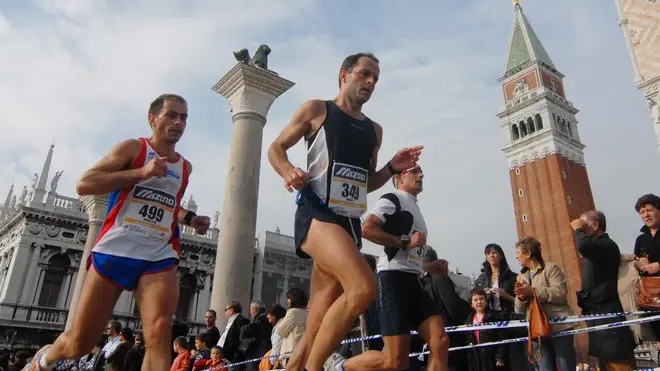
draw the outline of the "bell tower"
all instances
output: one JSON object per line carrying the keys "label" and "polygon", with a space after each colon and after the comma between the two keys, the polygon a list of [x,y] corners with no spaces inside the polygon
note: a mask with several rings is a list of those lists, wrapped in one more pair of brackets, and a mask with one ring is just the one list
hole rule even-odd
{"label": "bell tower", "polygon": [[559,264],[567,278],[569,304],[579,313],[575,293],[581,289],[580,261],[575,246],[570,221],[595,206],[585,163],[583,150],[586,146],[580,141],[579,126],[576,116],[578,110],[567,98],[563,83],[564,75],[558,70],[537,36],[518,2],[514,0],[514,19],[503,77],[499,78],[505,103],[497,114],[506,145],[503,150],[507,157],[518,237],[531,236],[542,242],[544,259]]}

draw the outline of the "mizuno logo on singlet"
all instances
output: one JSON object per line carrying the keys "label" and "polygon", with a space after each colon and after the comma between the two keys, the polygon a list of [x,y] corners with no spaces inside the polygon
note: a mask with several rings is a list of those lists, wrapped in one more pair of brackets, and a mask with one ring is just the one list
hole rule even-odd
{"label": "mizuno logo on singlet", "polygon": [[141,200],[157,202],[169,207],[174,208],[176,203],[176,198],[170,194],[154,189],[139,186],[135,186],[134,193],[134,197]]}
{"label": "mizuno logo on singlet", "polygon": [[367,181],[367,175],[365,170],[358,168],[353,168],[343,165],[339,166],[335,166],[335,174],[333,175],[340,177],[351,180],[357,180],[363,182]]}

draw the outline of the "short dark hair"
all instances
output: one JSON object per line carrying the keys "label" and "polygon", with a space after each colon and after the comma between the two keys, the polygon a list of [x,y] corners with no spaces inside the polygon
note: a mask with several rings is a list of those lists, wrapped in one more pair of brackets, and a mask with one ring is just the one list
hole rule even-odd
{"label": "short dark hair", "polygon": [[657,209],[660,209],[660,197],[659,197],[654,194],[645,194],[638,199],[635,205],[635,210],[638,214],[641,209],[641,208],[645,206],[650,205]]}
{"label": "short dark hair", "polygon": [[108,325],[112,328],[115,333],[120,334],[122,327],[121,323],[115,320],[111,320]]}
{"label": "short dark hair", "polygon": [[187,105],[187,103],[185,99],[179,95],[166,93],[159,96],[151,103],[149,107],[148,114],[158,115],[161,111],[166,101],[171,100],[177,101]]}
{"label": "short dark hair", "polygon": [[290,308],[306,308],[308,304],[308,300],[307,296],[303,290],[295,286],[286,293],[286,297],[291,300]]}
{"label": "short dark hair", "polygon": [[231,309],[236,313],[242,313],[242,308],[241,304],[237,301],[230,301],[227,307]]}
{"label": "short dark hair", "polygon": [[205,344],[207,344],[207,338],[205,333],[203,334],[197,335],[195,338],[196,341],[199,341]]}
{"label": "short dark hair", "polygon": [[606,232],[606,218],[604,213],[600,211],[596,210],[592,210],[585,212],[583,215],[589,220],[593,222],[597,222],[598,224],[598,229],[603,232]]}
{"label": "short dark hair", "polygon": [[217,312],[215,310],[211,309],[210,309],[206,311],[208,312],[206,313],[212,313],[216,318],[217,316]]}
{"label": "short dark hair", "polygon": [[482,296],[487,299],[487,295],[483,287],[477,287],[473,289],[472,289],[469,295],[469,301],[471,302],[473,297],[476,296]]}
{"label": "short dark hair", "polygon": [[360,58],[364,57],[372,59],[374,62],[379,63],[379,61],[373,53],[367,52],[359,52],[361,53],[356,53],[348,56],[344,59],[340,68],[339,75],[338,79],[339,87],[341,87],[341,71],[351,72],[354,68],[359,62]]}
{"label": "short dark hair", "polygon": [[268,308],[267,313],[268,314],[272,315],[274,317],[278,320],[285,317],[286,313],[286,309],[280,305],[278,304],[274,304]]}
{"label": "short dark hair", "polygon": [[181,347],[185,349],[189,349],[189,345],[185,337],[184,336],[180,336],[176,338],[175,338],[173,342]]}

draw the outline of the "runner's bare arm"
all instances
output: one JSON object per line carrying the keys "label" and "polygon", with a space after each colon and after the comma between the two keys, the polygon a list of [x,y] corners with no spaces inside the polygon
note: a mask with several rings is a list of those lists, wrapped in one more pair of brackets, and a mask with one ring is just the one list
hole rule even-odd
{"label": "runner's bare arm", "polygon": [[383,133],[382,126],[374,122],[377,136],[377,144],[375,149],[373,153],[369,171],[368,184],[368,192],[371,192],[380,189],[393,175],[386,166],[377,171],[376,172],[376,168],[378,161],[378,153],[382,143],[382,137]]}
{"label": "runner's bare arm", "polygon": [[268,158],[272,166],[279,175],[283,177],[288,173],[295,168],[290,162],[287,155],[287,150],[299,142],[300,139],[308,135],[312,132],[313,123],[317,122],[319,118],[325,117],[326,110],[324,101],[318,100],[309,100],[304,103],[294,114],[291,121],[281,132],[268,149]]}
{"label": "runner's bare arm", "polygon": [[383,246],[390,246],[392,247],[401,245],[401,237],[393,235],[382,229],[383,222],[380,218],[372,214],[370,214],[365,220],[362,226],[362,237],[373,243]]}
{"label": "runner's bare arm", "polygon": [[[179,223],[184,223],[184,221],[185,217],[189,210],[185,209],[181,207],[178,212],[177,215],[177,219]],[[192,165],[189,161],[185,160],[186,162],[187,167],[188,171],[188,176],[189,178],[193,170]],[[184,192],[185,194],[185,189]]]}
{"label": "runner's bare arm", "polygon": [[139,154],[141,150],[141,145],[139,141],[135,139],[128,139],[114,146],[107,155],[83,174],[76,186],[77,193],[80,195],[101,195],[133,185],[140,181],[142,176],[142,169],[127,169]]}

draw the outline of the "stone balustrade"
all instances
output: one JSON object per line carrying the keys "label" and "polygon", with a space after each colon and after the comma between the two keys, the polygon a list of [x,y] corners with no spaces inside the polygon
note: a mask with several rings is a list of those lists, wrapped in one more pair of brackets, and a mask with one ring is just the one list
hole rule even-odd
{"label": "stone balustrade", "polygon": [[74,198],[63,196],[55,195],[52,200],[52,206],[54,206],[55,210],[59,209],[63,209],[67,210],[71,212],[78,213],[86,215],[86,209],[81,200]]}

